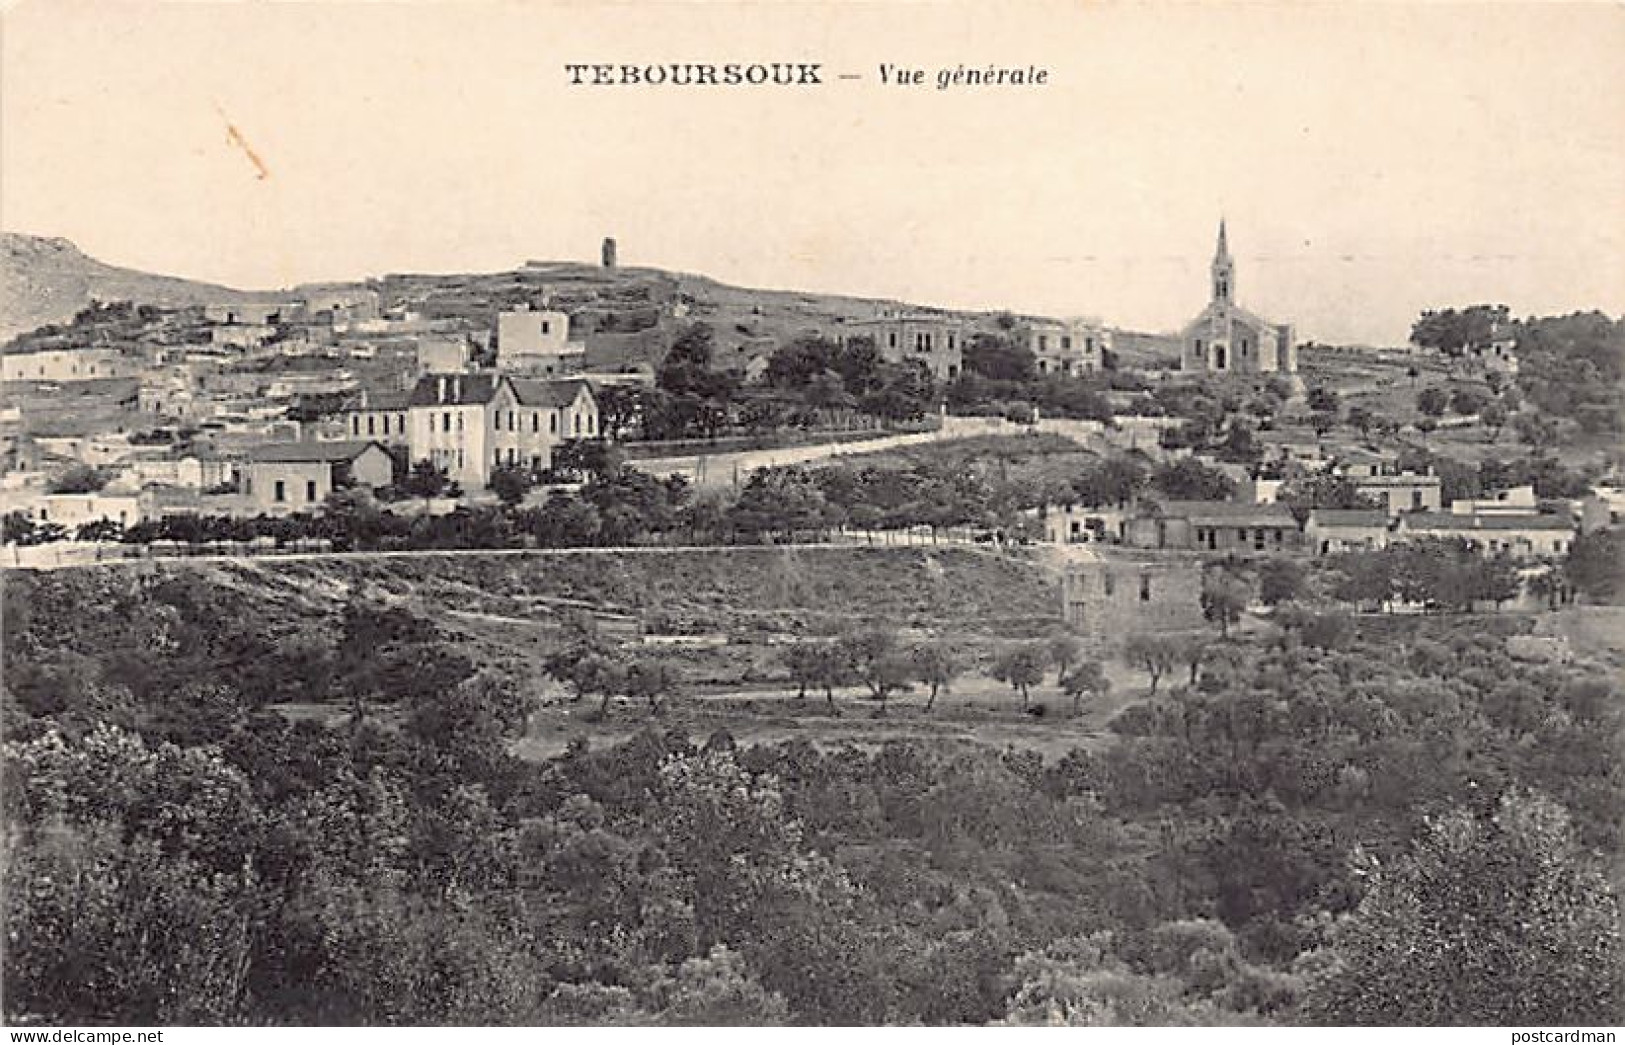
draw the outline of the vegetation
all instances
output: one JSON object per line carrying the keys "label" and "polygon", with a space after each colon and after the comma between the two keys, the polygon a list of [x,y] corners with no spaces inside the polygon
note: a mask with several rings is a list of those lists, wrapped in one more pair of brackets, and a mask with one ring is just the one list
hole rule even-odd
{"label": "vegetation", "polygon": [[[826,746],[806,739],[750,745],[650,728],[623,742],[525,762],[510,753],[534,709],[525,689],[458,654],[437,627],[352,590],[330,626],[283,600],[249,598],[203,573],[21,575],[5,588],[5,994],[8,1018],[88,1023],[561,1024],[1096,1024],[1618,1022],[1623,1014],[1618,905],[1603,854],[1618,852],[1625,787],[1614,754],[1625,735],[1617,679],[1598,667],[1518,662],[1483,623],[1433,617],[1395,631],[1372,617],[1329,647],[1271,637],[1160,636],[1165,687],[1116,718],[1111,742],[1045,759],[1030,751],[920,739]],[[568,616],[553,648],[563,673],[605,653],[622,662],[649,722],[666,720],[664,685],[594,623]],[[906,642],[863,627],[809,649],[842,649],[883,688]],[[1011,661],[1065,667],[1079,694],[1098,692],[1105,672],[1061,640],[1008,645]],[[332,725],[288,721],[267,706],[316,689],[338,698],[361,693],[369,710]],[[925,647],[907,658],[916,667],[945,653]]]}

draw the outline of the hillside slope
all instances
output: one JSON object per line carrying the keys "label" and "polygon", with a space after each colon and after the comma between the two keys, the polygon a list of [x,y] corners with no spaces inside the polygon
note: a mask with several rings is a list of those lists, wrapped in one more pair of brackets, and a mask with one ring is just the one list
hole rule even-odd
{"label": "hillside slope", "polygon": [[129,300],[148,304],[178,306],[254,299],[263,295],[231,288],[111,266],[86,255],[69,240],[8,232],[0,233],[0,341],[47,324],[64,322],[94,300]]}

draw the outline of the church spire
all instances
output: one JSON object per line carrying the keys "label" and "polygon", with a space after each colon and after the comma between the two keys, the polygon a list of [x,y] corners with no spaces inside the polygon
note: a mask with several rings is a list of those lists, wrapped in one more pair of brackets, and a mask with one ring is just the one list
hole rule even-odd
{"label": "church spire", "polygon": [[1226,222],[1221,216],[1215,254],[1212,264],[1212,297],[1215,302],[1232,302],[1234,289],[1234,265],[1228,250]]}

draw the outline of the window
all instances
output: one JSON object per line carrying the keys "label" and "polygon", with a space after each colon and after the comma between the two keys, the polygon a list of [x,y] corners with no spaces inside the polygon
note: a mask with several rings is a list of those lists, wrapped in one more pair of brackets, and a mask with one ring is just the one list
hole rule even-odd
{"label": "window", "polygon": [[1115,578],[1113,573],[1108,569],[1103,575],[1103,587],[1105,595],[1110,596],[1114,593],[1115,587]]}
{"label": "window", "polygon": [[1144,573],[1140,574],[1139,595],[1140,601],[1150,601],[1152,592],[1151,589],[1151,577],[1149,573]]}
{"label": "window", "polygon": [[460,432],[464,430],[464,416],[460,411],[456,416],[456,426],[458,431]]}
{"label": "window", "polygon": [[374,417],[369,415],[367,419],[367,433],[369,436],[375,434],[375,421]]}
{"label": "window", "polygon": [[530,416],[531,418],[531,431],[534,433],[539,431],[539,413],[536,411],[532,411]]}
{"label": "window", "polygon": [[314,502],[317,498],[317,482],[313,480],[307,480],[306,485],[306,502]]}
{"label": "window", "polygon": [[286,501],[285,482],[281,480],[277,480],[274,484],[274,501],[280,503]]}
{"label": "window", "polygon": [[360,435],[360,419],[359,415],[353,415],[351,427],[353,435]]}
{"label": "window", "polygon": [[1038,350],[1042,352],[1048,350],[1048,336],[1040,334],[1038,338]]}
{"label": "window", "polygon": [[456,452],[457,469],[462,469],[464,466],[464,452],[460,447]]}
{"label": "window", "polygon": [[1412,490],[1412,506],[1413,510],[1420,510],[1423,506],[1423,492],[1419,489]]}
{"label": "window", "polygon": [[581,418],[578,414],[573,417],[573,422],[574,434],[578,436],[581,434]]}
{"label": "window", "polygon": [[888,333],[888,347],[895,349],[897,346],[897,333],[893,331]]}
{"label": "window", "polygon": [[549,417],[549,428],[550,434],[557,435],[558,433],[558,417],[557,413],[551,413]]}
{"label": "window", "polygon": [[441,430],[448,433],[451,429],[451,414],[449,411],[442,414],[442,426]]}
{"label": "window", "polygon": [[1063,335],[1061,339],[1061,348],[1064,350],[1070,350],[1072,347],[1072,338],[1068,335]]}

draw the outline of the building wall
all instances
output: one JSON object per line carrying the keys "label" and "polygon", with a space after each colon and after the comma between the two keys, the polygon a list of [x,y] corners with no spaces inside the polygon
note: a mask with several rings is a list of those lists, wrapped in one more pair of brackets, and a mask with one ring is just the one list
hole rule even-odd
{"label": "building wall", "polygon": [[1249,374],[1267,374],[1285,370],[1291,372],[1296,370],[1296,349],[1288,349],[1286,353],[1290,368],[1282,367],[1281,334],[1291,328],[1257,323],[1222,305],[1214,305],[1185,330],[1183,337],[1182,369],[1197,372]]}
{"label": "building wall", "polygon": [[128,527],[147,518],[146,503],[138,496],[113,496],[91,493],[87,494],[51,494],[43,497],[35,504],[35,521],[57,523],[71,530],[87,523],[102,520],[117,522]]}
{"label": "building wall", "polygon": [[924,363],[938,382],[952,381],[962,373],[964,342],[968,333],[962,324],[954,321],[916,318],[896,318],[847,325],[840,336],[843,341],[866,336],[872,338],[881,357],[890,363],[916,361]]}
{"label": "building wall", "polygon": [[1506,553],[1516,559],[1550,558],[1565,555],[1571,546],[1575,535],[1573,531],[1540,529],[1522,530],[1492,530],[1488,531],[1431,529],[1419,530],[1404,528],[1401,532],[1405,538],[1412,540],[1430,538],[1465,540],[1487,558]]}
{"label": "building wall", "polygon": [[447,472],[447,476],[469,490],[486,487],[489,477],[489,461],[487,447],[488,426],[485,407],[481,405],[430,404],[412,407],[408,413],[408,446],[412,463],[427,459]]}
{"label": "building wall", "polygon": [[251,511],[267,514],[285,514],[317,511],[332,489],[332,464],[325,462],[249,462],[242,467],[242,493]]}
{"label": "building wall", "polygon": [[0,356],[0,379],[8,381],[42,381],[67,382],[127,376],[140,370],[140,362],[112,349],[63,349],[28,353],[10,353]]}
{"label": "building wall", "polygon": [[1386,547],[1390,536],[1386,527],[1320,526],[1311,520],[1305,527],[1305,540],[1313,554],[1333,554],[1344,552],[1367,550],[1376,550]]}
{"label": "building wall", "polygon": [[409,444],[408,423],[408,412],[404,410],[357,410],[346,413],[346,437],[352,439],[375,439],[390,445],[405,445]]}
{"label": "building wall", "polygon": [[1104,354],[1110,343],[1109,332],[1097,324],[1074,321],[1066,323],[1034,323],[1027,329],[1026,344],[1035,357],[1035,366],[1039,374],[1059,374],[1065,376],[1077,376],[1102,369]]}
{"label": "building wall", "polygon": [[1416,482],[1398,482],[1396,477],[1389,477],[1381,483],[1362,484],[1356,479],[1356,489],[1363,495],[1374,498],[1391,516],[1417,510],[1440,511],[1443,485],[1437,477],[1418,477]]}
{"label": "building wall", "polygon": [[1204,626],[1200,603],[1201,567],[1198,561],[1140,561],[1130,557],[1104,555],[1097,561],[1070,565],[1062,579],[1063,616],[1068,625],[1085,637],[1098,652],[1117,650],[1128,636],[1137,632],[1198,629]]}

